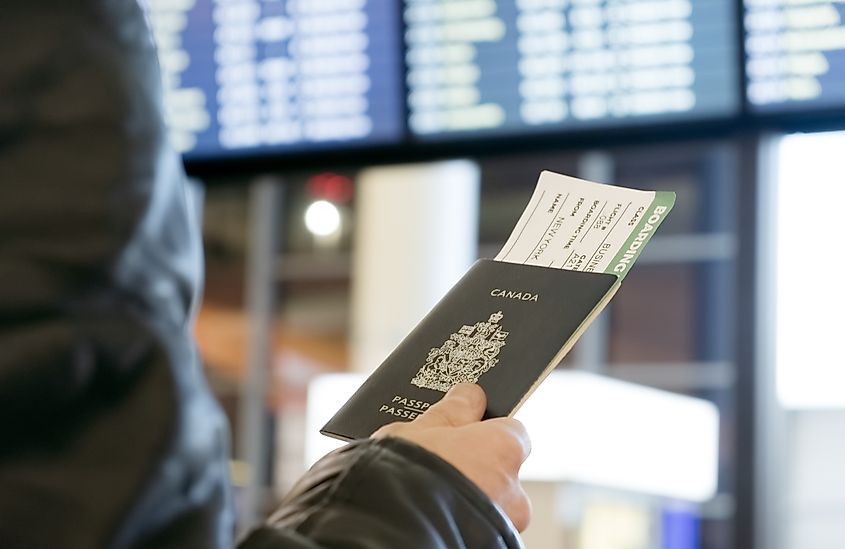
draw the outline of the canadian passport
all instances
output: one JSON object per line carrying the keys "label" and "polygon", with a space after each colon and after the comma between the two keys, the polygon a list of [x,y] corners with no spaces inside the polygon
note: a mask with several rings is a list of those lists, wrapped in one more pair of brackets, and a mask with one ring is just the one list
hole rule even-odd
{"label": "canadian passport", "polygon": [[556,367],[596,316],[605,308],[648,240],[674,204],[674,193],[633,190],[594,183],[543,171],[536,190],[506,245],[495,259],[479,259],[320,431],[343,441],[368,437],[383,425],[397,421],[411,421],[437,402],[455,383],[478,383],[487,393],[486,417],[512,416],[545,377]]}

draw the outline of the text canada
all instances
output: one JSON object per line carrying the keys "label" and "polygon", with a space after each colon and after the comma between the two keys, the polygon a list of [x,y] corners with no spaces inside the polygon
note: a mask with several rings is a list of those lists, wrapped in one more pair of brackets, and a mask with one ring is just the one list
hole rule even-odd
{"label": "text canada", "polygon": [[538,300],[539,294],[526,291],[517,291],[495,288],[490,293],[491,296],[524,301],[530,301],[537,302]]}

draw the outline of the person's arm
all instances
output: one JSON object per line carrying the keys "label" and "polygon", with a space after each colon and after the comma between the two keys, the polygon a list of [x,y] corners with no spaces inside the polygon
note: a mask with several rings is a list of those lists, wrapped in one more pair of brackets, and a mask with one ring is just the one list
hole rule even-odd
{"label": "person's arm", "polygon": [[239,545],[239,549],[279,549],[288,547],[434,549],[521,548],[517,532],[503,513],[463,475],[442,459],[418,446],[395,437],[380,440],[357,441],[323,459],[300,482],[267,525],[255,531]]}
{"label": "person's arm", "polygon": [[325,548],[401,548],[405,549],[452,548],[522,548],[517,530],[526,527],[531,508],[518,480],[518,471],[529,450],[525,431],[518,422],[508,419],[480,420],[485,408],[484,392],[476,385],[462,385],[455,388],[414,422],[392,424],[379,431],[369,440],[355,442],[323,459],[295,487],[266,526],[255,531],[240,545],[240,549]]}

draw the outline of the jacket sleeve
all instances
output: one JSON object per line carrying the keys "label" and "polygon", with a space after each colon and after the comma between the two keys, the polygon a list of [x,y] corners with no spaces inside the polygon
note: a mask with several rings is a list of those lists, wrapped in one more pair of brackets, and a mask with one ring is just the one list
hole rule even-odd
{"label": "jacket sleeve", "polygon": [[318,548],[371,549],[513,549],[522,547],[521,540],[508,519],[474,484],[448,463],[420,447],[396,438],[356,441],[322,459],[297,484],[267,525],[253,532],[239,545],[239,549],[314,549]]}

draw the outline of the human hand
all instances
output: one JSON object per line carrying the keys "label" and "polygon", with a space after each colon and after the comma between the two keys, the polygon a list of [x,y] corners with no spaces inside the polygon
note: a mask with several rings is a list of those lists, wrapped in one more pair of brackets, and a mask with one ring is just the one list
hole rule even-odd
{"label": "human hand", "polygon": [[397,437],[413,442],[447,461],[472,481],[507,514],[518,531],[522,531],[527,527],[531,513],[530,502],[518,479],[518,470],[530,453],[530,441],[524,427],[519,421],[509,418],[497,418],[481,421],[486,407],[486,396],[482,388],[475,384],[463,383],[455,386],[438,402],[431,406],[428,410],[411,422],[395,422],[382,427],[373,434],[372,438]]}

